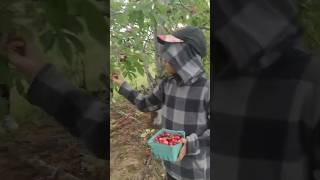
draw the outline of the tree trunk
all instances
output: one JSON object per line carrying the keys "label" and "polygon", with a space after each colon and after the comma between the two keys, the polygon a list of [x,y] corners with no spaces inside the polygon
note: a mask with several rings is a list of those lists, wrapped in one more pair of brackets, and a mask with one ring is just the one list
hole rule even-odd
{"label": "tree trunk", "polygon": [[159,45],[157,41],[158,29],[158,24],[155,24],[154,27],[153,38],[155,50],[155,60],[157,68],[157,75],[160,76],[161,76],[161,75],[163,72],[163,66],[161,62],[159,48],[160,50]]}
{"label": "tree trunk", "polygon": [[164,67],[161,61],[160,54],[160,49],[159,45],[157,41],[157,35],[162,34],[164,34],[164,32],[163,28],[158,27],[158,24],[155,24],[154,29],[153,37],[155,50],[155,60],[157,68],[157,74],[155,78],[155,82],[156,80],[154,87],[160,82],[163,77],[164,73]]}
{"label": "tree trunk", "polygon": [[[144,67],[144,71],[145,73],[147,78],[148,84],[149,85],[148,88],[147,92],[150,93],[153,88],[154,80],[154,79],[151,74],[149,70],[149,66],[146,60],[146,58],[143,58]],[[145,49],[147,44],[148,44],[148,40],[147,42],[145,42],[143,49],[142,53],[143,52],[144,55],[146,53]]]}
{"label": "tree trunk", "polygon": [[[149,89],[151,89],[153,88],[154,80],[154,79],[151,74],[149,70],[149,66],[145,60],[144,61],[144,69],[147,79],[149,87]],[[152,90],[148,90],[150,91]]]}

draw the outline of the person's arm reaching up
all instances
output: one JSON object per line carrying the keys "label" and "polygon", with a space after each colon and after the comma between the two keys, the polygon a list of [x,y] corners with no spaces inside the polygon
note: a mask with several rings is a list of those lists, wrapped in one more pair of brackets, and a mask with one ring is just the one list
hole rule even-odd
{"label": "person's arm reaching up", "polygon": [[146,112],[156,111],[156,110],[160,109],[163,102],[164,94],[163,88],[164,84],[163,80],[153,91],[150,95],[144,95],[136,91],[126,82],[124,80],[121,74],[114,74],[112,75],[112,79],[119,87],[120,85],[119,93],[127,99],[133,104],[141,111]]}
{"label": "person's arm reaching up", "polygon": [[34,79],[28,91],[27,98],[30,103],[40,107],[49,114],[55,117],[55,119],[59,122],[73,135],[80,138],[88,148],[90,150],[97,156],[101,158],[106,158],[107,154],[107,120],[109,112],[106,105],[85,92],[75,87],[60,73],[57,70],[53,65],[46,65]]}
{"label": "person's arm reaching up", "polygon": [[23,73],[32,81],[27,96],[28,100],[34,105],[38,106],[51,115],[59,122],[73,135],[79,138],[86,146],[90,150],[98,157],[107,159],[107,125],[108,111],[107,106],[85,92],[73,86],[71,82],[66,79],[53,65],[47,64],[43,61],[44,57],[39,49],[35,47],[34,43],[29,41],[28,42],[21,38],[14,38],[5,43],[2,51],[8,56],[10,63],[16,67],[19,71]]}

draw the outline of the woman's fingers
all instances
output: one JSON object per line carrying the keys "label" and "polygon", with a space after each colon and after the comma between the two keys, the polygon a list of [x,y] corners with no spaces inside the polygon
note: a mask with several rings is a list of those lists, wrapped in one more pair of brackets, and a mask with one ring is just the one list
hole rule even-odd
{"label": "woman's fingers", "polygon": [[119,79],[119,75],[117,74],[112,74],[112,78],[115,79]]}
{"label": "woman's fingers", "polygon": [[15,52],[16,53],[21,56],[25,56],[26,52],[26,46],[25,42],[21,39],[16,39],[18,38],[12,39],[13,38],[9,39],[9,37],[6,42],[3,46],[3,49],[6,53],[7,54]]}
{"label": "woman's fingers", "polygon": [[112,81],[116,83],[116,84],[120,86],[124,81],[124,79],[121,74],[122,73],[112,73],[111,78]]}
{"label": "woman's fingers", "polygon": [[120,74],[122,73],[114,73],[116,72],[112,73],[112,78],[116,79],[117,80],[123,80],[124,79],[122,75]]}

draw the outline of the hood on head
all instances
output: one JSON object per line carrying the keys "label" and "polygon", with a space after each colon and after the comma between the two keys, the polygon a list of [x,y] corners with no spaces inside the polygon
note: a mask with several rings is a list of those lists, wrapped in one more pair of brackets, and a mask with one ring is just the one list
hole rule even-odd
{"label": "hood on head", "polygon": [[162,58],[170,61],[170,63],[176,71],[180,79],[180,85],[189,85],[193,83],[199,79],[199,77],[204,76],[204,71],[202,59],[200,55],[189,45],[185,43],[167,43],[161,53]]}
{"label": "hood on head", "polygon": [[195,82],[199,77],[204,76],[204,71],[202,59],[207,54],[206,43],[206,39],[201,29],[197,27],[191,26],[187,26],[177,30],[171,34],[167,35],[158,35],[157,38],[158,43],[161,44],[161,48],[160,54],[164,59],[169,60],[171,64],[176,71],[180,80],[180,84],[191,84]]}
{"label": "hood on head", "polygon": [[283,51],[295,45],[297,38],[300,33],[300,31],[296,24],[295,20],[297,12],[295,8],[295,0],[282,0],[278,1],[260,0],[216,0],[215,17],[218,17],[215,25],[214,42],[215,40],[214,50],[215,56],[217,59],[216,69],[218,74],[222,72],[240,71],[252,68],[258,70],[261,68],[268,67],[281,56]]}
{"label": "hood on head", "polygon": [[192,26],[186,26],[175,31],[171,34],[167,35],[159,35],[157,36],[157,40],[160,44],[171,43],[178,43],[183,42],[187,44],[193,48],[202,58],[207,55],[206,39],[204,34],[200,28]]}

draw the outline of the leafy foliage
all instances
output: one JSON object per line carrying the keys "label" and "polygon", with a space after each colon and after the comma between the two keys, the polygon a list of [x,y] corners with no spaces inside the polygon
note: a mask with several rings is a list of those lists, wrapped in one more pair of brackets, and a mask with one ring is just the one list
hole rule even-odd
{"label": "leafy foliage", "polygon": [[[0,27],[0,40],[6,39],[7,34],[15,32],[25,37],[26,39],[35,37],[42,47],[45,52],[53,51],[57,50],[62,55],[62,59],[72,71],[76,65],[83,70],[78,72],[84,74],[85,76],[83,62],[76,62],[84,60],[78,57],[86,53],[86,48],[79,36],[86,31],[94,39],[102,46],[106,46],[106,41],[108,18],[102,10],[97,7],[97,1],[91,0],[48,0],[44,1],[24,0],[2,0],[0,7],[0,20],[2,24]],[[5,84],[9,87],[15,87],[21,95],[25,94],[24,80],[22,75],[12,70],[8,64],[8,60],[4,57],[0,55],[0,84]]]}
{"label": "leafy foliage", "polygon": [[[207,43],[208,50],[210,43],[210,1],[206,0],[197,1],[185,0],[133,0],[129,1],[119,0],[111,0],[111,40],[110,44],[111,48],[111,71],[115,71],[119,69],[123,72],[124,76],[132,80],[140,74],[141,75],[148,76],[148,67],[152,64],[157,64],[156,56],[155,37],[156,34],[169,33],[183,26],[190,25],[196,26],[202,28],[207,39]],[[210,57],[209,53],[204,59],[206,71],[209,73]],[[156,70],[159,76],[160,72]]]}
{"label": "leafy foliage", "polygon": [[299,21],[304,31],[304,36],[309,47],[313,49],[319,49],[320,45],[320,20],[319,22],[320,13],[319,9],[320,5],[320,1],[316,0],[300,0],[299,3]]}
{"label": "leafy foliage", "polygon": [[[78,35],[84,32],[84,29],[88,29],[89,34],[99,43],[104,46],[106,45],[106,36],[107,20],[100,9],[90,0],[49,0],[45,1],[19,0],[4,1],[0,7],[0,19],[2,23],[7,25],[5,26],[0,26],[0,38],[4,38],[8,33],[17,32],[23,35],[27,38],[34,35],[38,38],[45,52],[52,50],[56,47],[61,53],[69,66],[71,66],[76,59],[74,58],[73,54],[84,54],[86,49],[82,41],[78,37]],[[0,83],[8,84],[8,80],[10,76],[7,64],[3,57],[2,57],[0,61],[1,76]]]}

